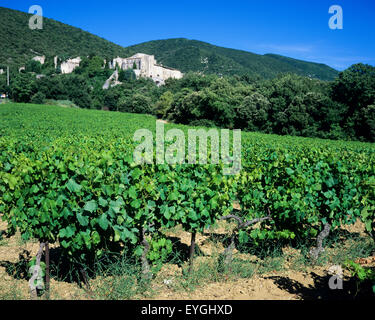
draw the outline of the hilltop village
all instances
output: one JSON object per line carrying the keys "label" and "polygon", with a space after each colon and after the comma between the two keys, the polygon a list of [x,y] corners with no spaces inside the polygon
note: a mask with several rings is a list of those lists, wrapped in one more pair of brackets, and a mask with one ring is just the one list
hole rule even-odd
{"label": "hilltop village", "polygon": [[[116,85],[118,82],[118,70],[124,70],[133,69],[134,72],[137,78],[143,77],[146,78],[150,78],[158,85],[163,85],[168,78],[180,79],[183,77],[183,73],[178,70],[158,64],[154,55],[149,55],[142,53],[138,53],[130,57],[126,58],[117,57],[110,61],[103,61],[103,68],[108,62],[108,67],[115,70],[112,76],[107,81],[102,88],[106,89],[110,86]],[[59,65],[62,74],[70,74],[78,67],[82,61],[82,57],[77,57],[61,62],[60,67]],[[43,65],[45,62],[45,56],[37,56],[32,59],[39,62]],[[57,55],[54,59],[55,69],[58,69],[58,58]],[[20,72],[25,68],[20,68]]]}

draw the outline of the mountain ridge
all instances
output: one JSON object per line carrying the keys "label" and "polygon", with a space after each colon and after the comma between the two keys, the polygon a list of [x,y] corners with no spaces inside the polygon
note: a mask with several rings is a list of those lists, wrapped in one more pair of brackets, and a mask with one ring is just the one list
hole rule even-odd
{"label": "mountain ridge", "polygon": [[[184,38],[174,38],[165,40],[154,40],[127,47],[132,54],[141,51],[148,54],[154,54],[158,60],[162,63],[181,70],[182,72],[193,71],[204,72],[200,59],[207,58],[213,60],[213,64],[209,65],[205,73],[212,73],[228,75],[236,75],[245,74],[259,75],[263,78],[272,78],[281,73],[286,73],[290,72],[305,76],[327,80],[332,80],[338,75],[338,71],[324,64],[305,61],[270,53],[262,55],[242,50],[217,46],[206,42]],[[185,65],[184,61],[189,61],[189,66]]]}
{"label": "mountain ridge", "polygon": [[18,68],[34,57],[36,53],[50,57],[57,55],[64,59],[95,54],[105,59],[111,59],[117,56],[128,57],[139,52],[154,55],[157,61],[166,66],[180,70],[185,73],[192,71],[206,74],[231,75],[249,75],[255,78],[273,78],[282,73],[293,73],[323,80],[332,80],[338,75],[338,71],[324,64],[314,63],[273,54],[259,55],[248,51],[222,47],[198,40],[192,40],[185,38],[175,38],[149,41],[125,47],[119,45],[86,31],[49,18],[43,18],[43,30],[29,30],[28,25],[28,20],[31,15],[20,11],[0,7],[0,37],[3,42],[3,50],[0,50],[0,64]]}

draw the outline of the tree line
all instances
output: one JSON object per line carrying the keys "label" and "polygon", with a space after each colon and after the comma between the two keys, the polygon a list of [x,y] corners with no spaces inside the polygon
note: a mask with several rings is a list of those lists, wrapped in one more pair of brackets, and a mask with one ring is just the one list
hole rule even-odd
{"label": "tree line", "polygon": [[[93,55],[84,59],[79,67],[71,74],[63,74],[51,70],[50,64],[42,65],[36,60],[26,64],[26,69],[20,73],[12,70],[10,87],[6,87],[6,75],[0,75],[0,92],[6,92],[16,102],[43,104],[48,100],[70,100],[79,107],[123,112],[151,114],[172,122],[200,126],[232,128],[273,134],[375,142],[375,67],[363,64],[355,64],[344,71],[333,81],[323,81],[293,74],[284,74],[270,80],[262,80],[246,75],[234,76],[203,75],[196,73],[188,73],[181,79],[168,79],[164,86],[158,87],[151,79],[137,78],[132,70],[121,71],[119,77],[121,84],[103,91],[102,86],[114,71],[103,65],[103,59]],[[36,77],[37,73],[43,76]]]}

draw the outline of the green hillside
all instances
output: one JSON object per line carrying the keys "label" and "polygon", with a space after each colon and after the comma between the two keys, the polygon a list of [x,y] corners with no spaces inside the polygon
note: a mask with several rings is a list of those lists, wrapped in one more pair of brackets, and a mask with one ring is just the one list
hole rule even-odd
{"label": "green hillside", "polygon": [[16,67],[23,65],[38,54],[48,57],[52,57],[58,55],[63,58],[66,57],[86,56],[93,53],[103,57],[112,57],[117,55],[124,56],[128,54],[126,49],[99,37],[79,29],[48,18],[43,19],[43,30],[29,30],[29,19],[31,15],[18,11],[0,7],[0,37],[1,41],[0,60],[0,65],[6,64]]}
{"label": "green hillside", "polygon": [[299,75],[306,76],[323,80],[332,80],[338,75],[338,71],[326,65],[308,62],[285,57],[271,54],[264,55],[260,55],[244,51],[215,46],[201,41],[180,38],[174,39],[152,41],[129,47],[132,53],[141,52],[155,55],[159,63],[179,69],[183,72],[194,71],[226,75],[245,74],[258,75],[263,78],[272,78],[281,73],[291,72]]}
{"label": "green hillside", "polygon": [[300,75],[326,80],[332,80],[338,75],[337,71],[325,65],[302,61],[275,55],[260,55],[244,51],[219,47],[200,41],[184,39],[173,39],[152,41],[124,48],[111,42],[82,30],[44,17],[42,30],[32,30],[28,29],[29,14],[18,11],[0,7],[0,36],[2,44],[0,52],[0,66],[5,64],[15,67],[20,67],[36,55],[45,55],[51,63],[51,58],[57,55],[63,59],[71,57],[84,56],[94,54],[106,58],[112,58],[116,56],[126,57],[139,52],[155,55],[159,63],[179,69],[185,73],[191,71],[206,73],[214,73],[220,75],[239,75],[246,74],[263,78],[272,78],[281,73],[291,72]]}

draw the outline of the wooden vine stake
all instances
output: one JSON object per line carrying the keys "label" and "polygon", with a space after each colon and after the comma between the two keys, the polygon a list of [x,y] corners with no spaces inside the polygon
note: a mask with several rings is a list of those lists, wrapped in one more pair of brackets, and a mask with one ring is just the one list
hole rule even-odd
{"label": "wooden vine stake", "polygon": [[189,257],[189,274],[191,274],[193,267],[193,262],[195,249],[196,239],[196,232],[193,232],[191,237],[191,241]]}
{"label": "wooden vine stake", "polygon": [[50,298],[50,261],[49,248],[49,244],[47,241],[45,244],[45,254],[46,272],[46,283],[45,287],[46,291],[46,297],[48,301]]}
{"label": "wooden vine stake", "polygon": [[89,281],[88,275],[84,267],[82,266],[80,266],[79,271],[80,272],[84,282],[86,289],[86,291],[91,298],[94,298],[94,294],[91,288]]}
{"label": "wooden vine stake", "polygon": [[142,230],[142,244],[144,245],[144,249],[142,253],[141,259],[142,267],[142,279],[147,280],[149,280],[151,276],[150,267],[147,259],[147,255],[150,248],[149,242],[147,240],[145,236],[146,231],[144,227]]}
{"label": "wooden vine stake", "polygon": [[45,245],[44,241],[40,245],[38,252],[36,256],[36,261],[35,265],[30,268],[29,271],[32,275],[29,281],[30,295],[31,300],[36,300],[37,298],[37,289],[42,289],[43,284],[43,280],[41,276],[41,269],[40,265],[41,259]]}
{"label": "wooden vine stake", "polygon": [[323,241],[329,234],[330,233],[331,225],[327,223],[323,225],[325,226],[324,227],[323,230],[320,232],[317,238],[317,246],[311,249],[310,251],[310,255],[314,262],[315,261],[316,261],[321,253],[324,252]]}
{"label": "wooden vine stake", "polygon": [[91,292],[91,288],[89,283],[87,274],[86,270],[82,267],[80,269],[80,272],[82,276],[84,282],[87,290],[88,290],[90,294]]}
{"label": "wooden vine stake", "polygon": [[231,264],[233,257],[233,251],[235,247],[235,231],[233,231],[231,236],[230,243],[224,252],[224,265],[226,270],[230,272],[232,271],[232,264]]}
{"label": "wooden vine stake", "polygon": [[253,224],[267,220],[268,220],[272,219],[270,215],[266,217],[260,218],[256,218],[252,220],[244,222],[242,218],[235,215],[228,215],[223,217],[222,216],[221,220],[226,220],[233,219],[237,221],[238,225],[233,231],[231,237],[230,243],[224,252],[224,266],[226,270],[231,271],[231,265],[233,257],[233,251],[235,247],[235,238],[237,231],[248,227]]}

